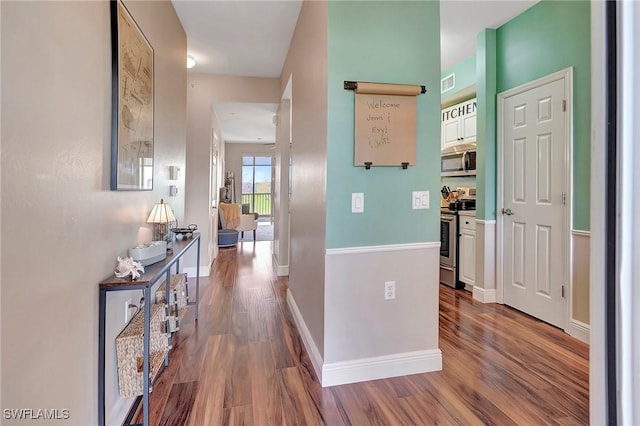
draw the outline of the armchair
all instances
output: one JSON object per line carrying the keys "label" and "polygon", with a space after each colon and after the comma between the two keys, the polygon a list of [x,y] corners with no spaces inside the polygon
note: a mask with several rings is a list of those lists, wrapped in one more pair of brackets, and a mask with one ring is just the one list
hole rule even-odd
{"label": "armchair", "polygon": [[244,231],[253,231],[253,236],[254,242],[256,239],[257,222],[259,215],[258,213],[250,213],[246,214],[242,214],[240,217],[240,224],[234,229],[240,232],[241,238],[245,237],[244,236]]}
{"label": "armchair", "polygon": [[[238,231],[243,238],[244,236],[244,231],[253,231],[254,241],[256,237],[258,213],[238,214],[240,206],[231,204],[228,205],[221,203],[219,209],[218,209],[220,221],[220,225],[222,229],[228,229]],[[229,224],[225,217],[225,210],[230,211],[233,209],[233,215],[236,216],[234,222]]]}

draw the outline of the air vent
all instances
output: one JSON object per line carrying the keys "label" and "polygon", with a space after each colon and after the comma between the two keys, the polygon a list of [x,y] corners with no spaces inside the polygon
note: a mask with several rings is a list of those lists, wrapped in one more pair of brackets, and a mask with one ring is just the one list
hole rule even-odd
{"label": "air vent", "polygon": [[441,93],[443,93],[454,88],[455,84],[455,74],[451,74],[441,80]]}

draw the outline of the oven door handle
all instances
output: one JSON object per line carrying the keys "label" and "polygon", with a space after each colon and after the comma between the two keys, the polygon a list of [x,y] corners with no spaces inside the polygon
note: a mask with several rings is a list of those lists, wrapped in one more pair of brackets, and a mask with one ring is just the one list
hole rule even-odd
{"label": "oven door handle", "polygon": [[456,219],[453,217],[447,217],[441,216],[441,220],[449,222],[452,222]]}
{"label": "oven door handle", "polygon": [[455,270],[452,268],[441,264],[440,267],[442,269],[444,269],[452,272]]}

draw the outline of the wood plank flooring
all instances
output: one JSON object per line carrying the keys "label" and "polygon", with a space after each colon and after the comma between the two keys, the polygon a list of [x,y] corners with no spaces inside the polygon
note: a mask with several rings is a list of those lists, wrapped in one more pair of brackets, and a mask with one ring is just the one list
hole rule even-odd
{"label": "wood plank flooring", "polygon": [[271,268],[271,242],[245,242],[234,248],[223,249],[215,262],[212,276],[201,280],[200,320],[195,325],[191,310],[182,322],[173,344],[170,365],[162,371],[154,384],[150,408],[152,425],[479,425],[569,425],[588,424],[588,347],[559,330],[505,306],[479,303],[472,300],[469,293],[440,285],[440,345],[443,355],[443,371],[326,388],[319,385],[286,303],[287,278],[276,278]]}

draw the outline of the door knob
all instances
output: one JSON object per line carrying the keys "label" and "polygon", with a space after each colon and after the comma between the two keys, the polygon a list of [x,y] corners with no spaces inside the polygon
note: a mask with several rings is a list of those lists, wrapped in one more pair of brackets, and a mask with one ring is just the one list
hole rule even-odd
{"label": "door knob", "polygon": [[508,209],[503,208],[501,211],[503,215],[512,215],[514,214],[511,209],[507,208]]}

